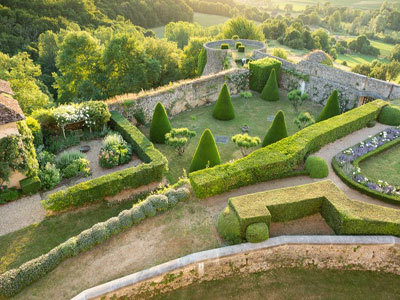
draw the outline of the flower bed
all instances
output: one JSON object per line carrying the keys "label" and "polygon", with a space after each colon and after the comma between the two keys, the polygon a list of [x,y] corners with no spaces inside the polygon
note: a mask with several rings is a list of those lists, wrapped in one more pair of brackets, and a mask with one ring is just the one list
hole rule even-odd
{"label": "flower bed", "polygon": [[335,171],[342,180],[351,187],[355,188],[360,191],[373,197],[392,203],[400,204],[400,186],[396,186],[380,180],[376,181],[373,180],[364,175],[359,167],[360,162],[389,148],[400,143],[400,127],[388,128],[376,135],[367,139],[360,143],[342,151],[333,158],[332,165]]}

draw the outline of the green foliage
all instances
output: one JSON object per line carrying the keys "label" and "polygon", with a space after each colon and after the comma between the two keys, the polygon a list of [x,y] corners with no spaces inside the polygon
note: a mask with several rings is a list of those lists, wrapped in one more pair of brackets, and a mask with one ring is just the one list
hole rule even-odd
{"label": "green foliage", "polygon": [[316,122],[320,122],[333,117],[341,114],[340,108],[338,100],[338,93],[336,89],[330,96],[327,101],[323,109],[320,114],[316,120]]}
{"label": "green foliage", "polygon": [[203,72],[207,62],[207,53],[206,49],[203,48],[200,52],[198,59],[197,71],[197,75],[200,76],[201,76]]}
{"label": "green foliage", "polygon": [[210,130],[206,129],[203,133],[200,140],[193,157],[190,165],[189,172],[193,172],[199,170],[209,167],[212,167],[216,165],[220,164],[221,161],[217,146],[216,145],[214,137]]}
{"label": "green foliage", "polygon": [[167,113],[162,103],[158,102],[156,106],[155,107],[151,124],[150,129],[150,139],[153,143],[157,143],[164,144],[165,142],[165,135],[169,132],[171,131],[172,127],[168,118]]}
{"label": "green foliage", "polygon": [[158,212],[160,211],[164,211],[168,210],[169,206],[168,201],[168,197],[164,195],[160,194],[156,195],[152,195],[148,197],[146,201],[149,201]]}
{"label": "green foliage", "polygon": [[392,49],[391,53],[391,57],[390,55],[391,60],[395,60],[399,62],[400,62],[400,44],[398,44]]}
{"label": "green foliage", "polygon": [[128,163],[131,159],[132,155],[132,151],[130,147],[120,134],[116,133],[111,133],[106,136],[103,141],[103,146],[100,150],[98,157],[99,161],[99,165],[103,168],[111,168]]}
{"label": "green foliage", "polygon": [[226,83],[225,82],[221,90],[218,98],[214,106],[213,115],[214,118],[220,120],[231,120],[235,118],[235,114],[228,87]]}
{"label": "green foliage", "polygon": [[380,54],[380,50],[372,46],[366,36],[362,35],[358,37],[354,40],[350,41],[348,44],[349,49],[356,52],[363,54],[370,55],[376,57]]}
{"label": "green foliage", "polygon": [[0,162],[0,178],[1,182],[0,187],[4,182],[8,181],[11,175],[11,170],[8,163],[6,162]]}
{"label": "green foliage", "polygon": [[240,42],[236,42],[235,44],[235,48],[238,49],[240,45],[241,47],[242,45],[242,43]]}
{"label": "green foliage", "polygon": [[288,56],[288,54],[286,50],[282,48],[274,48],[272,54],[274,56],[287,60]]}
{"label": "green foliage", "polygon": [[389,105],[384,107],[381,111],[379,115],[379,119],[378,119],[380,123],[393,126],[399,126],[400,124],[400,106],[393,106]]}
{"label": "green foliage", "polygon": [[329,171],[328,166],[324,159],[320,157],[314,156],[309,156],[306,160],[305,164],[305,168],[306,170],[309,174],[311,178],[324,178],[328,176],[329,175]]}
{"label": "green foliage", "polygon": [[303,93],[299,90],[297,89],[293,89],[295,90],[291,90],[288,94],[288,98],[291,103],[293,106],[296,112],[298,112],[299,107],[303,104],[303,102],[307,100],[309,97],[307,93]]}
{"label": "green foliage", "polygon": [[221,43],[220,49],[225,50],[229,49],[229,44],[225,43],[223,43],[222,45]]}
{"label": "green foliage", "polygon": [[245,92],[240,92],[240,96],[246,99],[248,99],[252,97],[254,95],[249,91],[243,91]]}
{"label": "green foliage", "polygon": [[266,135],[263,140],[262,145],[262,147],[265,147],[287,137],[288,135],[283,111],[278,111],[274,118],[274,119]]}
{"label": "green foliage", "polygon": [[75,150],[70,150],[72,151],[67,151],[61,154],[59,158],[57,158],[56,163],[57,167],[60,169],[64,169],[74,161],[80,159],[82,159],[86,157],[85,154],[84,154],[79,151]]}
{"label": "green foliage", "polygon": [[192,78],[200,75],[199,62],[200,54],[204,48],[203,45],[210,39],[207,37],[197,37],[190,39],[189,44],[185,47],[183,52],[180,58],[180,70],[183,78]]}
{"label": "green foliage", "polygon": [[[294,122],[300,130],[311,125],[315,123],[315,121],[313,117],[309,112],[303,112],[298,115],[298,116],[294,121]],[[368,124],[367,125],[368,127]]]}
{"label": "green foliage", "polygon": [[[3,190],[0,191],[0,204],[3,204],[14,201],[20,198],[21,197],[21,193],[16,189],[13,188],[4,190],[4,188],[3,186]],[[1,190],[1,186],[0,188]]]}
{"label": "green foliage", "polygon": [[176,149],[178,155],[183,155],[185,148],[190,141],[190,139],[194,137],[196,134],[195,132],[190,130],[187,128],[173,128],[170,132],[165,135],[165,143],[170,146]]}
{"label": "green foliage", "polygon": [[388,80],[395,81],[400,73],[400,62],[394,60],[389,63],[382,62],[374,59],[371,63],[358,64],[352,67],[350,71],[357,73],[370,77],[383,80]]}
{"label": "green foliage", "polygon": [[53,164],[49,162],[41,168],[39,170],[38,176],[41,182],[42,189],[43,188],[49,190],[53,189],[61,180],[60,170]]}
{"label": "green foliage", "polygon": [[251,243],[258,243],[267,240],[269,237],[269,229],[266,223],[254,223],[250,225],[249,225],[246,230],[246,240]]}
{"label": "green foliage", "polygon": [[220,236],[231,244],[237,244],[242,242],[240,230],[240,224],[238,219],[234,210],[233,210],[228,206],[221,212],[218,218],[217,229]]}
{"label": "green foliage", "polygon": [[258,146],[261,142],[260,138],[258,137],[251,137],[247,133],[243,134],[238,134],[232,137],[232,141],[240,148],[243,156],[247,156],[248,154],[246,150]]}
{"label": "green foliage", "polygon": [[267,101],[278,101],[279,99],[279,91],[275,70],[276,69],[272,69],[270,75],[266,84],[262,91],[261,96],[261,98]]}
{"label": "green foliage", "polygon": [[260,28],[252,21],[247,20],[244,16],[240,16],[231,19],[227,21],[224,25],[222,34],[225,39],[231,39],[234,35],[238,35],[240,39],[246,39],[264,41],[265,39],[263,34]]}
{"label": "green foliage", "polygon": [[90,176],[91,172],[90,168],[90,164],[89,160],[82,158],[73,160],[68,166],[67,166],[63,169],[61,169],[62,178],[68,179],[71,178],[78,176],[83,176],[87,177]]}
{"label": "green foliage", "polygon": [[20,181],[21,188],[24,195],[31,195],[36,193],[40,190],[41,186],[41,184],[40,180],[38,176],[32,176],[34,177],[29,177],[24,179]]}
{"label": "green foliage", "polygon": [[245,51],[245,46],[239,46],[237,49],[239,53],[244,53]]}
{"label": "green foliage", "polygon": [[250,79],[249,83],[250,85],[250,89],[261,93],[267,82],[270,76],[272,69],[275,69],[276,74],[279,74],[281,67],[282,63],[275,59],[269,58],[265,58],[259,60],[253,61],[249,63],[250,75]]}
{"label": "green foliage", "polygon": [[178,22],[172,22],[168,23],[165,27],[165,38],[169,41],[176,42],[179,49],[184,49],[184,47],[188,45],[190,39],[195,36],[204,36],[205,34],[204,30],[199,24],[195,23],[185,22],[180,21]]}
{"label": "green foliage", "polygon": [[285,177],[291,174],[303,164],[306,155],[317,151],[325,145],[333,142],[353,132],[365,127],[368,122],[377,118],[382,107],[386,106],[387,102],[380,100],[374,101],[332,118],[315,124],[305,128],[297,133],[269,146],[256,150],[247,157],[215,167],[195,172],[189,174],[191,184],[195,193],[198,198],[205,198],[235,189],[244,186],[279,178]]}
{"label": "green foliage", "polygon": [[31,131],[34,138],[34,141],[33,141],[36,148],[37,148],[42,145],[43,145],[43,136],[39,122],[35,119],[31,117],[27,117],[25,120],[26,124],[29,128]]}

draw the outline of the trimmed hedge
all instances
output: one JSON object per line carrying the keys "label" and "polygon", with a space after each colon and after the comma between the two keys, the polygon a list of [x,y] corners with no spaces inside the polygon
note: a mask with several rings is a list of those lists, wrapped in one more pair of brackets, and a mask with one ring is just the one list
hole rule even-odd
{"label": "trimmed hedge", "polygon": [[169,133],[172,129],[167,113],[162,103],[158,102],[155,107],[152,120],[151,122],[150,131],[150,139],[153,143],[157,143],[164,144],[165,142],[165,134]]}
{"label": "trimmed hedge", "polygon": [[393,106],[387,105],[389,106],[384,107],[381,112],[379,116],[379,122],[383,124],[394,126],[399,126],[400,124],[400,106]]}
{"label": "trimmed hedge", "polygon": [[262,145],[262,147],[265,147],[281,140],[287,137],[288,137],[284,114],[283,111],[279,110],[276,114],[272,123],[266,135],[263,140]]}
{"label": "trimmed hedge", "polygon": [[235,118],[235,114],[234,109],[228,87],[226,83],[224,83],[223,87],[222,87],[218,98],[214,106],[213,115],[214,118],[220,120],[231,120]]}
{"label": "trimmed hedge", "polygon": [[236,50],[237,49],[241,46],[242,46],[242,42],[236,42],[235,45]]}
{"label": "trimmed hedge", "polygon": [[41,186],[41,182],[38,176],[32,176],[34,177],[29,177],[24,179],[20,181],[21,189],[22,189],[22,193],[26,195],[31,195],[36,193],[40,190]]}
{"label": "trimmed hedge", "polygon": [[279,99],[279,90],[276,75],[275,69],[272,69],[271,73],[265,86],[263,89],[261,94],[261,98],[267,101],[278,101]]}
{"label": "trimmed hedge", "polygon": [[5,190],[7,191],[0,192],[0,204],[3,204],[9,202],[14,201],[20,198],[22,194],[18,190],[14,188],[10,188],[10,189]]}
{"label": "trimmed hedge", "polygon": [[[68,258],[89,250],[98,244],[100,244],[112,236],[140,222],[145,219],[144,211],[146,206],[150,204],[156,212],[156,210],[152,205],[156,206],[162,202],[163,209],[157,211],[164,211],[166,201],[169,208],[176,205],[177,201],[184,201],[189,197],[190,193],[186,188],[179,188],[181,189],[168,191],[169,196],[161,195],[156,195],[150,196],[144,201],[134,205],[131,209],[120,212],[118,216],[111,218],[104,222],[98,223],[76,236],[69,239],[65,242],[54,248],[46,254],[25,263],[19,267],[8,271],[0,275],[0,297],[12,297],[29,285],[43,277],[57,267],[63,261]],[[173,205],[169,207],[170,197]]]}
{"label": "trimmed hedge", "polygon": [[[261,222],[270,226],[269,220],[276,222],[284,222],[301,218],[317,213],[321,213],[329,226],[334,230],[336,234],[345,235],[391,235],[400,236],[400,210],[375,205],[355,200],[350,200],[331,180],[326,180],[314,183],[292,187],[273,190],[231,198],[228,203],[228,211],[232,211],[231,216],[237,216],[237,221],[231,217],[230,224],[241,224],[239,230],[236,225],[234,230],[230,231],[231,235],[227,236],[230,239],[242,240],[246,239],[248,227]],[[219,230],[219,233],[225,238],[223,233],[229,231],[225,230]],[[223,224],[223,219],[218,224]],[[232,238],[232,233],[235,234]]]}
{"label": "trimmed hedge", "polygon": [[215,142],[214,136],[209,129],[205,129],[201,137],[190,165],[189,172],[193,172],[199,170],[209,167],[212,167],[220,164],[221,161],[219,152]]}
{"label": "trimmed hedge", "polygon": [[250,77],[249,81],[250,89],[261,93],[266,84],[273,68],[274,69],[278,78],[282,63],[278,60],[266,57],[266,58],[250,62],[249,65],[250,73]]}
{"label": "trimmed hedge", "polygon": [[237,48],[239,53],[244,53],[245,51],[245,46],[240,46]]}
{"label": "trimmed hedge", "polygon": [[266,147],[256,150],[246,157],[238,160],[211,168],[190,173],[189,175],[190,181],[195,193],[198,198],[205,198],[241,187],[273,179],[281,178],[302,165],[306,156],[311,153],[315,152],[325,145],[365,127],[368,122],[377,118],[382,107],[388,103],[380,99],[369,103],[340,115],[304,128],[295,134]]}
{"label": "trimmed hedge", "polygon": [[131,146],[138,156],[144,163],[136,167],[129,168],[102,176],[76,185],[49,195],[48,199],[41,201],[46,210],[55,211],[60,211],[101,201],[109,196],[113,196],[124,190],[132,188],[136,188],[162,179],[163,174],[167,167],[168,163],[166,159],[141,132],[118,113],[112,111],[111,122],[111,127],[118,131]]}
{"label": "trimmed hedge", "polygon": [[306,160],[305,164],[305,168],[306,170],[309,174],[311,178],[324,178],[328,176],[329,174],[329,170],[328,166],[326,162],[323,158],[315,156],[309,156]]}
{"label": "trimmed hedge", "polygon": [[225,43],[223,44],[221,44],[221,49],[224,50],[229,49],[229,44]]}
{"label": "trimmed hedge", "polygon": [[338,93],[336,89],[330,96],[327,101],[322,111],[316,120],[316,122],[319,122],[341,114],[340,108],[338,100]]}

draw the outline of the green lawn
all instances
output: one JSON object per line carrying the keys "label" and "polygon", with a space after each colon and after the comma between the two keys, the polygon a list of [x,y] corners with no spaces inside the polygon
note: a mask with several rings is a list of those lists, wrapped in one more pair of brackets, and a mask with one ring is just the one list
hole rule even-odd
{"label": "green lawn", "polygon": [[371,157],[365,160],[360,163],[360,167],[363,174],[369,178],[376,181],[381,180],[400,187],[400,144],[385,151]]}
{"label": "green lawn", "polygon": [[[181,127],[186,127],[195,131],[197,135],[190,143],[183,156],[178,156],[174,150],[166,145],[155,145],[168,159],[169,163],[169,170],[167,177],[172,183],[176,182],[179,177],[183,175],[183,169],[188,169],[197,144],[204,129],[209,128],[214,135],[227,136],[230,141],[226,144],[217,144],[221,157],[222,162],[226,162],[237,159],[241,157],[241,152],[231,140],[232,136],[241,132],[241,127],[247,123],[250,128],[249,136],[259,136],[262,140],[271,123],[267,118],[273,118],[277,111],[283,110],[285,114],[288,133],[293,134],[298,130],[293,120],[299,115],[294,110],[287,97],[287,92],[281,91],[281,99],[277,102],[268,102],[263,100],[253,92],[253,97],[247,100],[240,97],[233,97],[232,100],[235,110],[236,118],[230,121],[221,121],[217,120],[212,117],[213,105],[200,107],[180,114],[171,119],[172,126],[176,128]],[[307,111],[316,117],[322,109],[320,105],[307,101],[299,110],[303,112]],[[149,133],[149,127],[141,128],[147,137]]]}
{"label": "green lawn", "polygon": [[239,275],[215,281],[204,282],[200,284],[196,284],[162,295],[150,299],[168,300],[188,299],[192,300],[199,299],[212,299],[216,300],[223,299],[335,299],[399,299],[400,295],[400,276],[393,274],[364,271],[322,270],[314,268],[309,269],[283,268],[284,269],[273,270],[247,275]]}

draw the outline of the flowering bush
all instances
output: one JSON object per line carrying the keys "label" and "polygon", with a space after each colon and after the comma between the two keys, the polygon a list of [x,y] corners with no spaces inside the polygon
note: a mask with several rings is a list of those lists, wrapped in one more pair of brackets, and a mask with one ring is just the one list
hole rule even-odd
{"label": "flowering bush", "polygon": [[99,157],[99,163],[102,168],[110,168],[127,163],[131,160],[132,152],[130,145],[122,138],[122,136],[116,133],[111,133],[105,137],[103,142],[103,146],[100,150]]}

